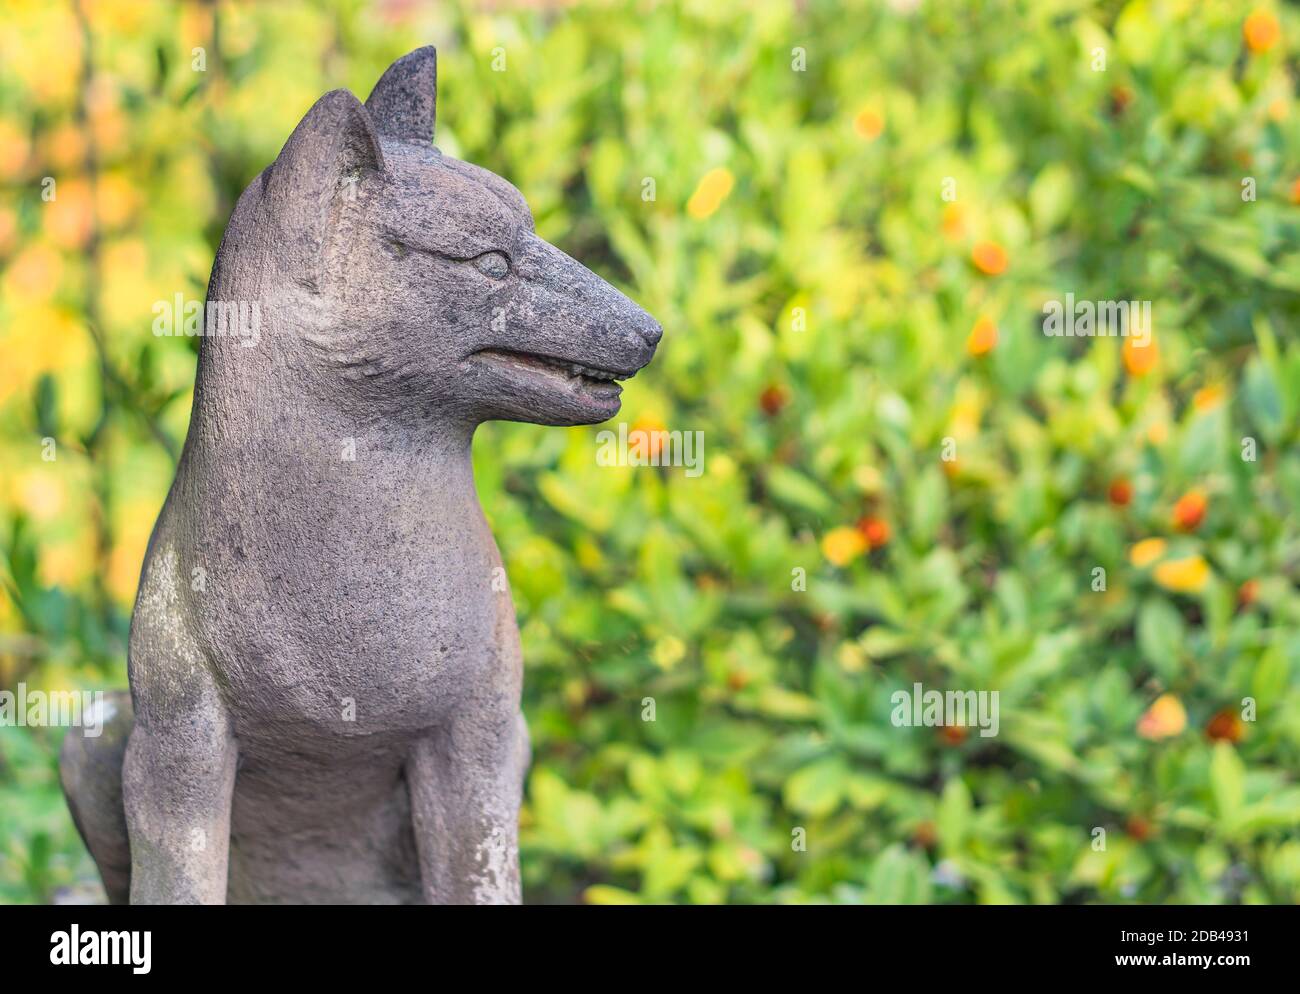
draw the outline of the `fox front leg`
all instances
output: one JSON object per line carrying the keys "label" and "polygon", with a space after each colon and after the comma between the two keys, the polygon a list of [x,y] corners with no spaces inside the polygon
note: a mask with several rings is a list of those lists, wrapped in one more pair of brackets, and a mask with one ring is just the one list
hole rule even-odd
{"label": "fox front leg", "polygon": [[136,719],[123,760],[123,798],[131,845],[130,898],[131,904],[222,904],[226,901],[231,805],[237,762],[237,749],[225,710],[218,700],[210,676],[201,670],[182,709],[159,707],[161,696],[146,690],[137,696]]}
{"label": "fox front leg", "polygon": [[466,715],[416,742],[407,765],[407,776],[424,896],[430,904],[520,904],[521,898],[518,858],[518,816],[529,753],[527,730],[521,715],[512,707],[502,713]]}

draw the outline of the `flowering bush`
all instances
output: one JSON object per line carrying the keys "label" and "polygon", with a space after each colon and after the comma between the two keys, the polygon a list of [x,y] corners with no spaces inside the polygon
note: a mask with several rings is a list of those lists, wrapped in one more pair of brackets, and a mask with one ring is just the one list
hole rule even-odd
{"label": "flowering bush", "polygon": [[[527,663],[525,705],[535,744],[522,832],[525,895],[533,901],[792,902],[1293,902],[1300,898],[1300,450],[1300,112],[1286,64],[1300,35],[1296,9],[1219,0],[759,3],[740,10],[704,1],[420,9],[402,2],[153,4],[14,2],[0,29],[0,183],[0,688],[124,686],[126,626],[144,549],[186,430],[197,340],[151,334],[152,303],[202,295],[216,244],[235,199],[321,92],[345,84],[361,95],[392,58],[432,40],[440,47],[439,146],[506,176],[526,194],[543,235],[624,287],[666,327],[657,361],[628,387],[621,419],[649,449],[656,430],[704,432],[704,470],[598,463],[596,432],[492,424],[475,441],[479,489],[512,578]],[[0,900],[43,901],[94,878],[56,787],[57,729],[0,728]],[[999,732],[895,724],[893,696],[914,686],[999,693]],[[1044,335],[1045,306],[1075,301],[1149,303],[1146,334]]]}

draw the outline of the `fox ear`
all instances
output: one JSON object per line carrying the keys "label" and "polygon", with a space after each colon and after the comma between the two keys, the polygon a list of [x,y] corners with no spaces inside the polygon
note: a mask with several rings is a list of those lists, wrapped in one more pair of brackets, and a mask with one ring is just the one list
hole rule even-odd
{"label": "fox ear", "polygon": [[324,213],[336,197],[356,194],[345,187],[355,184],[365,171],[384,172],[384,160],[378,136],[364,106],[346,89],[328,92],[316,102],[293,131],[271,168],[266,184],[266,192],[278,209],[290,213],[301,229],[315,229]]}
{"label": "fox ear", "polygon": [[429,143],[434,140],[436,109],[436,49],[432,46],[425,46],[410,53],[394,62],[379,79],[367,100],[366,105],[380,134],[403,141]]}
{"label": "fox ear", "polygon": [[288,257],[313,260],[304,278],[313,285],[319,268],[330,216],[338,202],[356,197],[358,183],[366,173],[383,173],[384,160],[377,133],[364,106],[348,91],[340,88],[322,96],[298,124],[267,173],[263,188],[264,200],[281,223],[282,237],[300,243]]}

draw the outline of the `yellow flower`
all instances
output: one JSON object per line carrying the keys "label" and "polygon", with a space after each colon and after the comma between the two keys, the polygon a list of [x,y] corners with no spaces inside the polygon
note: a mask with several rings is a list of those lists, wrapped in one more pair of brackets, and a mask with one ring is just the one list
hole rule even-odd
{"label": "yellow flower", "polygon": [[837,566],[844,566],[863,553],[867,546],[867,541],[860,531],[853,527],[842,526],[832,529],[823,537],[821,545],[823,553],[830,562]]}
{"label": "yellow flower", "polygon": [[658,640],[655,644],[652,651],[652,658],[656,665],[666,671],[671,670],[686,654],[686,644],[680,639],[675,636],[669,635]]}
{"label": "yellow flower", "polygon": [[1197,391],[1193,397],[1193,406],[1198,411],[1206,411],[1221,405],[1225,400],[1227,392],[1224,384],[1211,384]]}
{"label": "yellow flower", "polygon": [[729,195],[734,186],[734,176],[726,167],[719,167],[709,171],[703,176],[687,204],[687,212],[692,218],[703,219],[712,215]]}
{"label": "yellow flower", "polygon": [[109,557],[106,585],[110,593],[121,603],[131,603],[136,593],[141,566],[158,512],[158,502],[148,497],[142,497],[119,505],[115,510],[116,539]]}
{"label": "yellow flower", "polygon": [[1141,717],[1137,724],[1137,735],[1150,740],[1158,740],[1175,736],[1183,732],[1187,723],[1186,711],[1179,698],[1175,695],[1167,693],[1160,696]]}
{"label": "yellow flower", "polygon": [[860,645],[855,642],[847,642],[842,644],[837,651],[837,660],[841,668],[848,673],[861,673],[867,668],[867,659],[866,654]]}
{"label": "yellow flower", "polygon": [[84,544],[71,542],[50,545],[43,550],[39,564],[39,575],[42,582],[49,586],[62,586],[69,587],[84,581],[93,567],[90,557],[86,556]]}
{"label": "yellow flower", "polygon": [[1157,420],[1152,422],[1147,426],[1145,434],[1148,441],[1153,445],[1159,446],[1165,444],[1168,438],[1169,430],[1169,425],[1167,421],[1161,420]]}
{"label": "yellow flower", "polygon": [[18,498],[19,505],[33,518],[39,521],[47,521],[57,518],[63,509],[67,495],[64,478],[52,470],[40,469],[31,469],[19,477]]}
{"label": "yellow flower", "polygon": [[1161,563],[1154,570],[1154,579],[1162,586],[1171,591],[1181,593],[1195,593],[1201,591],[1209,581],[1210,571],[1208,564],[1199,554]]}
{"label": "yellow flower", "polygon": [[101,177],[96,190],[97,204],[97,217],[100,224],[109,228],[118,228],[131,219],[138,208],[138,196],[135,188],[122,171],[106,173]]}
{"label": "yellow flower", "polygon": [[[949,417],[948,434],[959,440],[971,438],[979,433],[983,414],[986,404],[986,398],[980,389],[970,381],[964,380],[959,383]],[[952,466],[951,461],[944,466]]]}
{"label": "yellow flower", "polygon": [[961,237],[964,231],[965,219],[965,210],[963,206],[957,203],[947,203],[943,209],[942,220],[942,229],[945,236],[951,240],[955,240]]}
{"label": "yellow flower", "polygon": [[1136,568],[1141,569],[1145,568],[1164,555],[1167,547],[1166,541],[1161,538],[1150,538],[1138,542],[1131,547],[1129,554],[1130,563]]}

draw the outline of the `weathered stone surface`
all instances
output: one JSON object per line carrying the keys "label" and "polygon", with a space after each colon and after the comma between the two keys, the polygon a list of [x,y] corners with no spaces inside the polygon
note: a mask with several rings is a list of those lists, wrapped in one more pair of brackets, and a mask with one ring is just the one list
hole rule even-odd
{"label": "weathered stone surface", "polygon": [[129,667],[134,713],[120,706],[114,734],[72,740],[64,751],[64,779],[72,806],[113,897],[125,897],[123,825],[128,826],[132,902],[518,902],[517,815],[530,746],[520,712],[521,660],[516,621],[498,550],[477,502],[469,455],[475,427],[490,418],[569,426],[602,422],[620,410],[617,384],[650,361],[662,330],[641,308],[536,234],[525,199],[503,178],[440,153],[432,143],[436,95],[435,52],[424,47],[390,66],[364,106],[344,89],[325,94],[304,117],[273,164],[240,196],[214,264],[207,301],[258,303],[257,335],[203,338],[191,425],[177,475],[150,541],[132,624]]}

